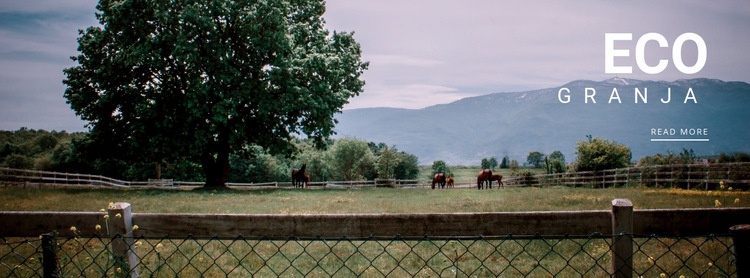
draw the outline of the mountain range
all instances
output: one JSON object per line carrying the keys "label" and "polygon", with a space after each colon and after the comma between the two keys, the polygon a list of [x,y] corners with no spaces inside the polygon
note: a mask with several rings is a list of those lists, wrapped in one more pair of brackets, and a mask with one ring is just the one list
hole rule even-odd
{"label": "mountain range", "polygon": [[374,142],[382,142],[419,157],[420,164],[428,165],[440,159],[451,165],[478,165],[484,157],[496,157],[499,161],[504,155],[523,163],[531,151],[539,151],[546,154],[560,150],[569,162],[575,161],[575,150],[579,141],[587,140],[587,135],[607,139],[627,146],[631,149],[634,161],[644,156],[692,149],[698,155],[713,155],[722,152],[730,153],[750,150],[750,84],[743,82],[728,82],[706,78],[678,80],[673,82],[614,78],[602,81],[577,80],[558,87],[522,92],[505,92],[466,98],[450,103],[431,106],[422,109],[368,108],[345,110],[337,116],[336,137],[353,137]]}

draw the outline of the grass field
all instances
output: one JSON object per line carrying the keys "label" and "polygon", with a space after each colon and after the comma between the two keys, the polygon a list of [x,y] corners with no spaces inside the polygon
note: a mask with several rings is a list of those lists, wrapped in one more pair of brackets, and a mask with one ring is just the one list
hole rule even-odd
{"label": "grass field", "polygon": [[440,190],[417,189],[365,188],[341,189],[259,189],[216,191],[199,190],[189,191],[146,189],[119,190],[111,189],[40,189],[8,187],[0,189],[0,211],[97,211],[105,207],[110,202],[130,202],[135,212],[192,213],[261,213],[280,214],[299,213],[304,214],[327,213],[406,213],[537,211],[581,210],[609,210],[613,198],[627,198],[633,202],[635,209],[664,208],[704,208],[715,207],[718,201],[724,207],[750,206],[750,192],[635,188],[618,188],[598,189],[555,187],[544,188],[524,187],[486,190],[462,189]]}

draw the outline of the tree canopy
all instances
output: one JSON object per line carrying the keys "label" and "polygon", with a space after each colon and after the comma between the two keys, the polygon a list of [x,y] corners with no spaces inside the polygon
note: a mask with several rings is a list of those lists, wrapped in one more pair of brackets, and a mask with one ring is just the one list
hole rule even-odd
{"label": "tree canopy", "polygon": [[632,154],[628,147],[606,139],[588,137],[589,141],[578,141],[577,150],[576,170],[581,171],[595,171],[620,168],[629,167]]}
{"label": "tree canopy", "polygon": [[186,159],[202,164],[207,187],[224,187],[230,170],[230,154],[254,150],[247,145],[257,145],[277,153],[291,153],[293,149],[292,138],[302,134],[320,144],[332,134],[336,122],[334,117],[350,99],[362,92],[364,82],[360,78],[369,63],[361,61],[361,50],[352,33],[328,32],[322,19],[326,4],[319,0],[265,1],[239,1],[139,0],[121,1],[99,0],[96,16],[101,25],[80,31],[78,55],[72,58],[78,65],[64,70],[66,90],[64,96],[77,115],[88,122],[90,147],[101,156],[123,160],[159,163],[164,160]]}

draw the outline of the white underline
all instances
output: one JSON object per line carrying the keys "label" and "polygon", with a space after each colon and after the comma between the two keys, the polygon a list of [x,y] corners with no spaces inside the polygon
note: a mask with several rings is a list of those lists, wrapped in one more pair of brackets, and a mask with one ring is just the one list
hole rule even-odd
{"label": "white underline", "polygon": [[709,142],[709,139],[705,138],[700,138],[688,139],[680,138],[660,139],[653,138],[649,140],[652,142]]}

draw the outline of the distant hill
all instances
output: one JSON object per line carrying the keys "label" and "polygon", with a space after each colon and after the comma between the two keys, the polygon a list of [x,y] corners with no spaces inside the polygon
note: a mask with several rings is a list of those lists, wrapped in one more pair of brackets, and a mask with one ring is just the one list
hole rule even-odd
{"label": "distant hill", "polygon": [[[388,108],[370,108],[346,110],[338,116],[337,137],[349,136],[376,142],[383,142],[418,156],[421,164],[430,164],[435,160],[443,160],[450,164],[476,165],[485,157],[495,156],[499,161],[505,155],[524,163],[529,152],[540,151],[546,154],[556,150],[562,151],[569,163],[575,159],[575,149],[578,141],[585,140],[587,135],[609,139],[631,147],[634,161],[644,156],[670,151],[681,152],[683,148],[692,149],[699,155],[710,155],[722,152],[750,151],[750,84],[742,82],[728,82],[712,79],[693,79],[670,82],[614,78],[599,82],[586,80],[574,81],[559,87],[523,92],[499,93],[466,98],[447,104],[438,105],[416,110]],[[681,128],[707,129],[708,135],[679,135]],[[654,142],[650,139],[708,139],[708,142]],[[651,130],[659,128],[677,131],[675,135],[651,135]],[[561,88],[568,88],[561,97],[570,96],[570,103],[561,103],[557,94]],[[594,103],[589,99],[586,104],[586,87],[595,90]],[[669,103],[663,103],[670,88],[671,96]],[[613,97],[613,89],[617,89],[620,103]],[[644,104],[641,96],[647,97]],[[636,96],[636,88],[641,94]]]}

